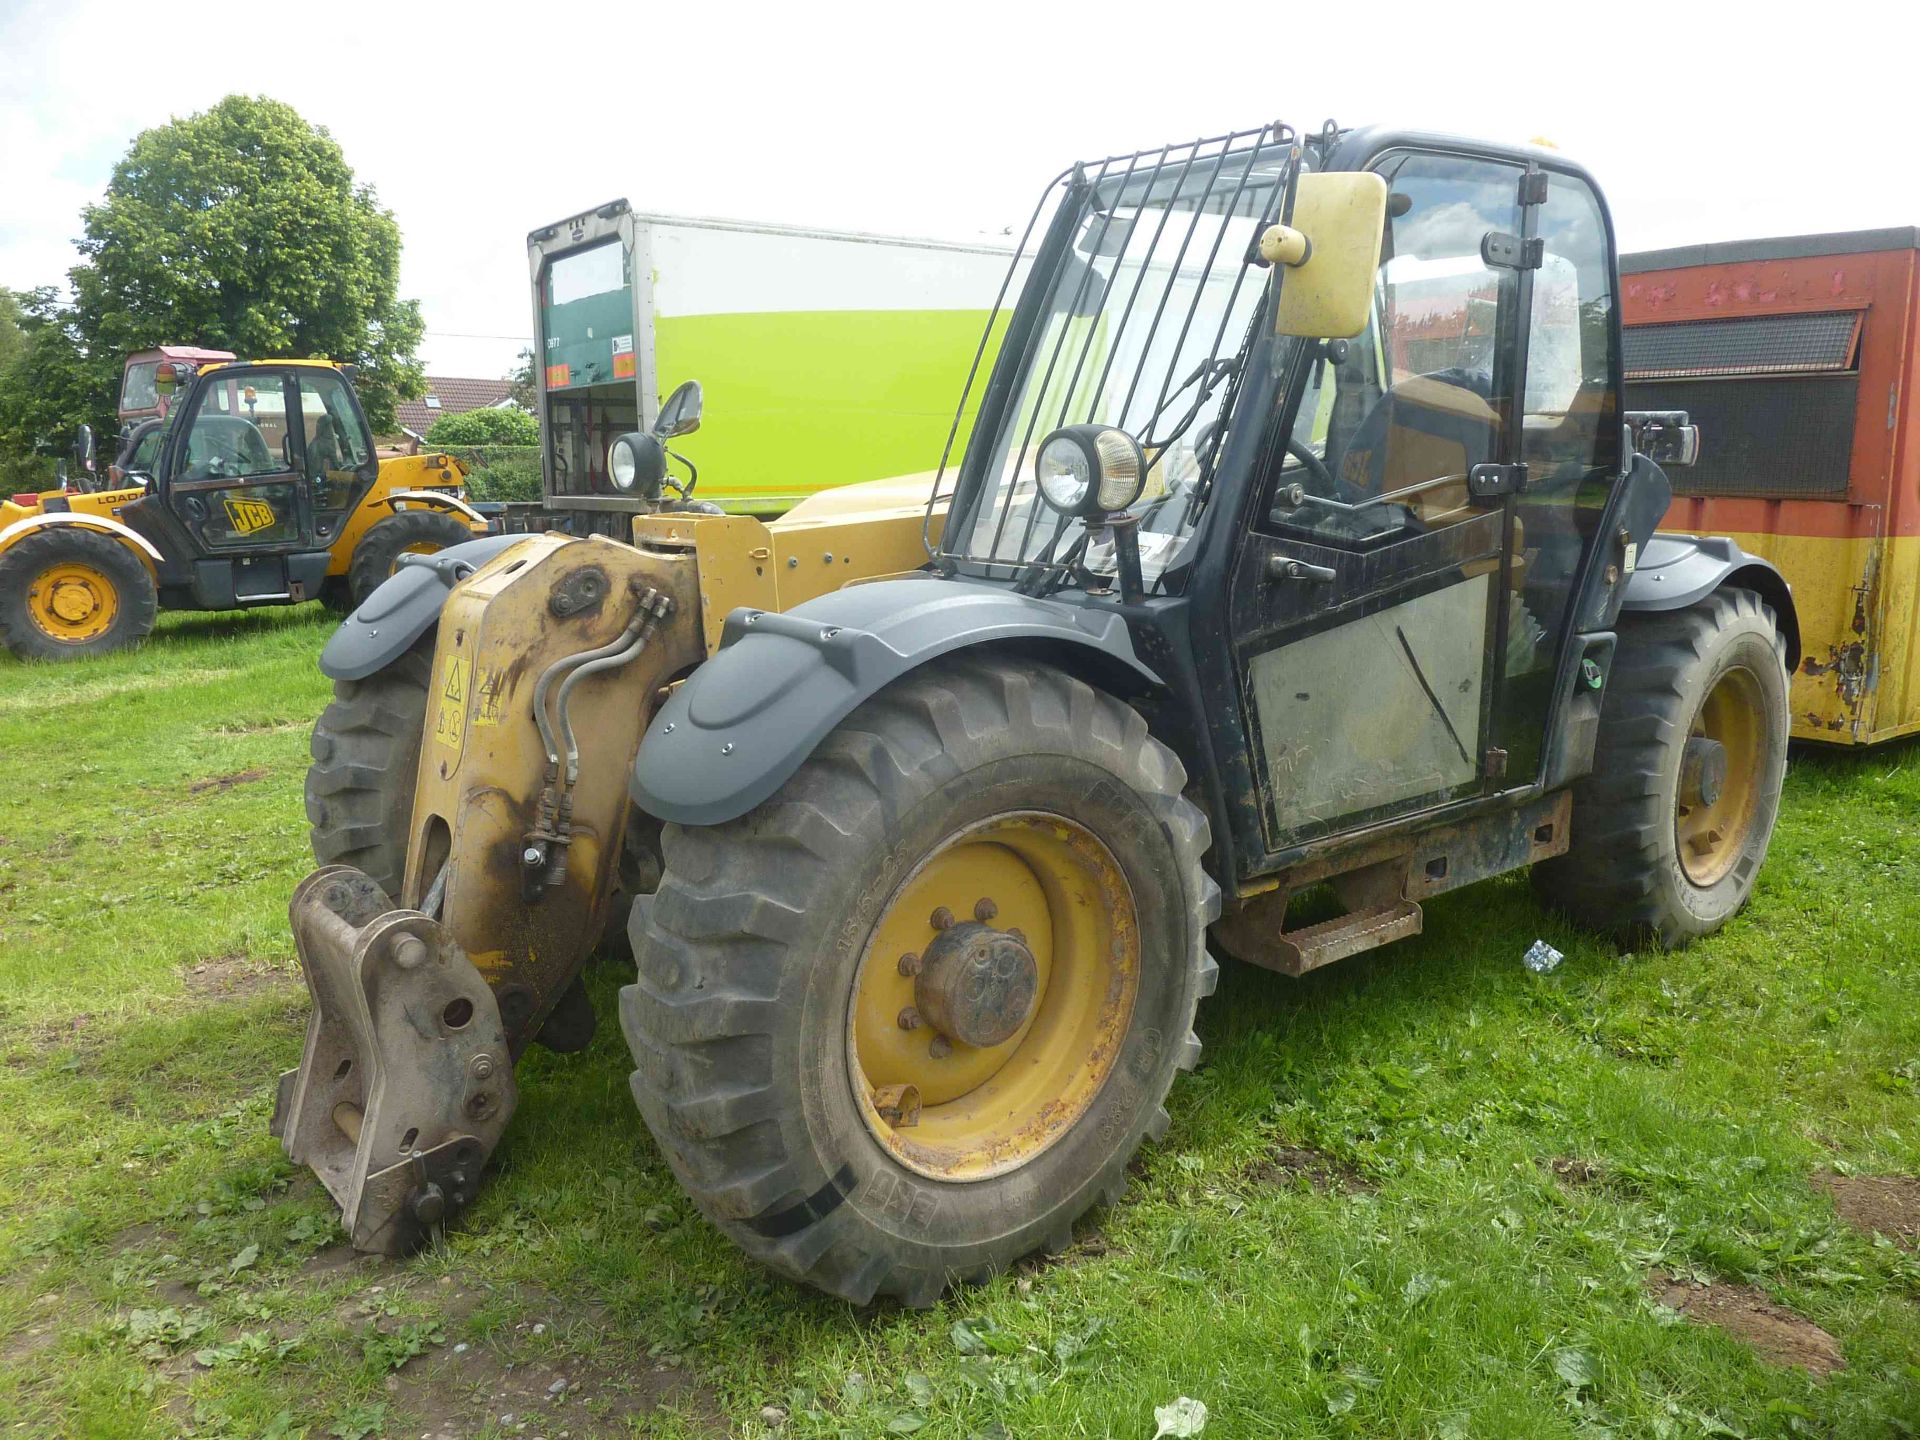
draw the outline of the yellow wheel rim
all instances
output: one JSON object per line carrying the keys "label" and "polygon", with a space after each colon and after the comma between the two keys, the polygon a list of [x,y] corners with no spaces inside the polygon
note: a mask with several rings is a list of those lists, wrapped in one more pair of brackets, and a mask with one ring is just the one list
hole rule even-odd
{"label": "yellow wheel rim", "polygon": [[870,934],[855,977],[847,1021],[847,1045],[856,1099],[871,1132],[903,1165],[924,1175],[951,1181],[981,1180],[1022,1166],[1064,1136],[1085,1113],[1112,1069],[1139,991],[1140,936],[1131,890],[1109,850],[1085,828],[1054,814],[1019,812],[992,817],[948,838],[897,888]]}
{"label": "yellow wheel rim", "polygon": [[38,628],[51,639],[68,644],[82,644],[108,632],[120,608],[117,588],[110,577],[86,562],[58,561],[41,572],[28,587],[28,612]]}
{"label": "yellow wheel rim", "polygon": [[1696,887],[1709,888],[1724,879],[1744,852],[1759,814],[1766,758],[1764,696],[1757,676],[1743,667],[1724,672],[1707,696],[1693,722],[1683,759],[1676,810],[1676,850],[1683,872]]}

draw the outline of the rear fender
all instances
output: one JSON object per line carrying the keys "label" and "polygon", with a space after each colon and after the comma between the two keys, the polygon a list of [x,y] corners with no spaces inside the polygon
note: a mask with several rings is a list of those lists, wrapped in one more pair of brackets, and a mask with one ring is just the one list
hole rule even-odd
{"label": "rear fender", "polygon": [[678,688],[655,716],[636,758],[630,791],[636,804],[659,819],[685,825],[714,825],[736,818],[767,799],[795,772],[825,736],[862,702],[928,660],[976,645],[1043,641],[1093,652],[1157,688],[1159,680],[1138,658],[1122,617],[1061,599],[1037,599],[994,585],[927,576],[852,585],[780,613],[743,608],[729,614],[719,651]]}

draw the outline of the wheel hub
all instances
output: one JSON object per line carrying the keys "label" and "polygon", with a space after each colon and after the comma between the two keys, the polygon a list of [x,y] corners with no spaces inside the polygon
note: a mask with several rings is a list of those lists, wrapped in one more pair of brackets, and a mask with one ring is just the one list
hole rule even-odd
{"label": "wheel hub", "polygon": [[91,616],[97,607],[95,598],[90,588],[82,582],[71,580],[64,580],[57,584],[50,599],[50,608],[58,618],[71,624],[81,623]]}
{"label": "wheel hub", "polygon": [[113,580],[89,563],[63,559],[49,566],[36,577],[28,591],[28,612],[41,633],[63,643],[84,643],[106,632],[114,622],[118,606]]}
{"label": "wheel hub", "polygon": [[1683,752],[1680,778],[1682,803],[1688,806],[1712,806],[1718,803],[1724,791],[1728,770],[1727,748],[1717,740],[1703,736],[1693,736],[1687,742]]}
{"label": "wheel hub", "polygon": [[1018,1032],[1031,1015],[1038,991],[1038,968],[1034,955],[1021,937],[981,922],[958,922],[941,931],[925,949],[914,987],[916,1007],[929,1024],[941,1034],[977,1048],[1002,1044]]}

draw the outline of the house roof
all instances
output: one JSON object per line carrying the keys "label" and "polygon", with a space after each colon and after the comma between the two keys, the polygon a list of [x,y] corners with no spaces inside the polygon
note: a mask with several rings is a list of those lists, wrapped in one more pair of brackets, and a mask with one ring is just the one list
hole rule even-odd
{"label": "house roof", "polygon": [[507,380],[428,376],[426,394],[420,399],[396,405],[396,418],[399,425],[423,434],[439,417],[497,406],[510,398],[510,384]]}

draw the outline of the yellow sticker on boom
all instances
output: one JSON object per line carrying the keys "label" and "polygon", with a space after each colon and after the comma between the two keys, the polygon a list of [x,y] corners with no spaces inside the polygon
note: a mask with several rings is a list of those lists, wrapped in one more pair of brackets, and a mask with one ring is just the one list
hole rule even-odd
{"label": "yellow sticker on boom", "polygon": [[441,678],[435,715],[434,736],[436,742],[449,748],[457,761],[463,746],[468,696],[470,692],[471,662],[462,656],[449,656]]}

